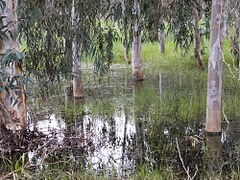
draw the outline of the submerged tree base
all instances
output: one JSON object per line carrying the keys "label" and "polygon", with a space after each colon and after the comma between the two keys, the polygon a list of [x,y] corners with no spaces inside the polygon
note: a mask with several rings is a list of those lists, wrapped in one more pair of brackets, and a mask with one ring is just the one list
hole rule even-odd
{"label": "submerged tree base", "polygon": [[144,79],[144,75],[141,69],[138,69],[134,71],[133,74],[133,79],[136,81],[143,81]]}

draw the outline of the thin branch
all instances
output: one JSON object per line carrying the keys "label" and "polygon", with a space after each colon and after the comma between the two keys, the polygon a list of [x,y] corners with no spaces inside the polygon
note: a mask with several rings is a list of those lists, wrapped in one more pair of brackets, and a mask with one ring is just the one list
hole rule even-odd
{"label": "thin branch", "polygon": [[236,77],[232,70],[230,66],[230,64],[228,64],[225,60],[224,55],[223,58],[223,63],[226,65],[230,72],[233,77],[236,78]]}
{"label": "thin branch", "polygon": [[223,103],[223,108],[222,109],[224,118],[228,125],[230,123],[225,113],[224,109],[224,105]]}
{"label": "thin branch", "polygon": [[188,177],[187,179],[189,180],[193,180],[196,176],[198,171],[198,167],[196,164],[196,170],[193,176],[191,177],[190,173],[189,172],[189,167],[188,165],[187,169],[185,165],[182,157],[181,154],[178,141],[178,139],[176,136],[176,143],[179,156],[182,166]]}

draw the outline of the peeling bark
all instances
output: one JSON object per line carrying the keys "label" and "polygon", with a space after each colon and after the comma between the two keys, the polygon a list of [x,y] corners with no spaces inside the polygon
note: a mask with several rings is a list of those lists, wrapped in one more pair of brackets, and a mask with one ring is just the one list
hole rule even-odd
{"label": "peeling bark", "polygon": [[135,0],[134,3],[134,13],[135,18],[133,24],[134,26],[132,51],[132,67],[133,79],[137,81],[145,80],[144,79],[144,75],[142,69],[141,44],[141,36],[140,19],[140,5],[138,1],[139,0]]}
{"label": "peeling bark", "polygon": [[225,30],[223,18],[224,19],[223,11],[224,9],[224,0],[213,0],[212,4],[211,27],[211,45],[209,62],[208,71],[208,76],[207,99],[207,103],[206,122],[206,126],[205,130],[208,132],[212,132],[214,133],[221,132],[221,106],[222,84],[222,63],[223,57],[222,46],[226,29]]}
{"label": "peeling bark", "polygon": [[[9,94],[5,91],[0,93],[0,104],[1,110],[0,114],[1,114],[0,122],[3,127],[13,131],[24,129],[27,127],[27,112],[26,97],[25,88],[23,84],[21,84],[18,78],[14,83],[19,85],[19,89],[14,89],[16,90],[9,89]],[[7,17],[2,20],[5,25],[9,24],[7,35],[9,37],[1,42],[0,43],[0,54],[3,55],[10,49],[14,51],[18,51],[19,46],[18,35],[17,25],[18,21],[17,16],[17,10],[18,0],[6,0],[6,8],[0,13]],[[23,69],[21,64],[15,62],[8,65],[10,66],[4,69],[11,75],[10,79],[14,76],[23,74]],[[7,81],[3,85],[5,88],[7,85]],[[15,104],[17,100],[18,104]]]}

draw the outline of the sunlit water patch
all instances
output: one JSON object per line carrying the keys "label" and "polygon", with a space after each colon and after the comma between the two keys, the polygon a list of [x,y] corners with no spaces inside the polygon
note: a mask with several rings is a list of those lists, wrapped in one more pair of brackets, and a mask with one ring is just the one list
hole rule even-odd
{"label": "sunlit water patch", "polygon": [[[136,151],[138,140],[136,123],[134,118],[133,109],[127,115],[124,109],[124,105],[120,104],[118,108],[115,110],[113,115],[106,117],[107,116],[95,115],[87,114],[80,118],[73,116],[73,123],[70,131],[74,131],[74,136],[69,137],[68,133],[65,132],[69,130],[65,122],[65,119],[60,116],[61,115],[52,114],[45,116],[45,119],[37,121],[37,122],[30,125],[31,130],[35,128],[39,131],[43,133],[51,138],[57,139],[58,143],[61,144],[67,139],[77,137],[82,139],[79,145],[84,149],[85,165],[97,173],[105,172],[111,175],[120,176],[124,176],[128,175],[132,172],[136,165],[136,161],[139,155],[137,149]],[[30,159],[32,159],[34,155],[33,151],[28,153]],[[89,106],[88,108],[86,104],[86,112],[90,111],[89,110]]]}
{"label": "sunlit water patch", "polygon": [[104,143],[99,148],[92,152],[88,154],[87,159],[87,163],[92,166],[95,171],[105,170],[109,173],[115,170],[117,175],[123,175],[123,169],[133,168],[134,163],[132,158],[126,155],[132,152],[126,152],[129,148],[134,146],[134,141],[136,134],[136,129],[134,119],[131,117],[126,117],[126,115],[123,107],[114,112],[112,120],[103,119],[100,117],[94,118],[88,115],[84,117],[83,130],[85,132],[95,132],[95,137],[93,137],[93,144],[98,144],[100,139],[104,139]]}
{"label": "sunlit water patch", "polygon": [[30,124],[30,130],[34,130],[35,127],[39,132],[41,132],[46,135],[50,137],[58,138],[57,139],[58,143],[62,143],[64,139],[64,131],[66,127],[65,121],[64,120],[60,115],[54,114],[50,114],[46,116],[45,116],[43,120],[40,120],[34,123]]}
{"label": "sunlit water patch", "polygon": [[[73,160],[73,164],[77,164],[87,171],[93,171],[97,174],[108,174],[109,176],[126,177],[139,169],[137,168],[145,165],[154,168],[161,166],[172,168],[183,177],[186,175],[183,168],[179,154],[180,152],[183,160],[189,168],[191,174],[195,174],[197,166],[200,174],[204,174],[208,169],[204,167],[204,163],[208,158],[205,151],[207,146],[214,150],[213,144],[220,152],[222,149],[228,149],[233,143],[235,148],[224,154],[231,157],[231,153],[237,154],[236,158],[238,158],[236,134],[239,134],[238,126],[239,122],[228,127],[224,127],[221,138],[209,138],[207,142],[204,142],[204,135],[205,101],[206,93],[203,89],[205,88],[204,77],[198,77],[197,74],[192,77],[184,74],[178,75],[172,75],[160,73],[153,77],[148,77],[142,85],[135,85],[128,80],[124,75],[120,80],[120,84],[114,85],[114,77],[108,85],[108,88],[99,86],[91,89],[91,93],[95,93],[94,98],[90,97],[91,101],[87,101],[79,104],[74,103],[66,97],[64,101],[60,96],[60,102],[64,102],[61,110],[57,109],[57,113],[51,113],[33,124],[31,124],[31,128],[35,127],[42,132],[51,138],[55,138],[60,145],[65,146],[68,152],[64,155]],[[226,108],[234,105],[234,95],[228,96],[225,94],[225,101],[230,103]],[[176,138],[179,142],[180,150],[176,149]],[[227,165],[236,166],[235,161]],[[228,117],[232,119],[232,114],[227,114]],[[108,92],[106,98],[103,94],[107,91]],[[28,156],[34,156],[32,153]],[[215,159],[219,159],[218,155]]]}

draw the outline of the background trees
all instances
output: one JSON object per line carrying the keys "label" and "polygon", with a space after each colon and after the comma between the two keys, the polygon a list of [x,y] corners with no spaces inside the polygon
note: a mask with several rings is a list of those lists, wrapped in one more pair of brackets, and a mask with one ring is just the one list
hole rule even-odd
{"label": "background trees", "polygon": [[[68,0],[41,1],[35,0],[31,1],[21,0],[18,2],[14,0],[15,6],[9,11],[11,3],[4,1],[3,8],[6,5],[4,12],[9,14],[1,16],[4,23],[10,25],[7,32],[5,32],[7,38],[2,38],[2,54],[5,54],[4,58],[16,59],[20,61],[22,57],[16,50],[19,47],[18,36],[22,45],[25,58],[24,65],[27,74],[33,77],[37,83],[42,96],[46,95],[50,95],[50,89],[58,82],[68,81],[72,80],[73,92],[73,96],[79,98],[83,97],[83,86],[81,78],[81,63],[83,55],[87,59],[93,59],[94,71],[100,76],[107,72],[111,64],[113,57],[112,49],[115,42],[121,39],[125,48],[125,57],[129,63],[130,59],[129,50],[132,45],[132,69],[133,79],[138,81],[144,79],[143,71],[141,45],[142,41],[159,40],[161,53],[165,51],[164,43],[165,33],[172,37],[177,47],[188,52],[194,43],[194,54],[198,67],[204,68],[204,61],[202,57],[203,49],[203,42],[208,40],[210,30],[209,26],[210,8],[211,0],[205,0],[190,1],[186,0],[156,1],[150,0],[146,1],[136,0],[107,1],[95,0],[84,1]],[[232,27],[232,42],[233,52],[239,60],[239,22],[232,19],[238,18],[239,14],[238,6],[240,1],[236,1],[234,5],[229,12],[229,26]],[[20,86],[18,90],[22,100],[20,105],[26,111],[24,87],[21,84],[20,76],[23,74],[21,63],[16,63],[9,60],[11,68],[15,72],[7,72],[16,75],[20,78],[11,81]],[[20,20],[19,34],[17,30],[17,12]],[[11,49],[14,56],[10,57],[6,50]],[[147,33],[154,38],[142,38],[142,34],[145,37]],[[26,117],[26,113],[21,113],[22,117]],[[116,33],[116,29],[120,31],[120,35]],[[5,88],[4,82],[2,85],[3,89]],[[15,9],[19,3],[19,8]],[[3,26],[3,31],[7,28]],[[15,103],[11,100],[10,104]]]}
{"label": "background trees", "polygon": [[[103,149],[112,154],[111,148],[117,150],[114,146],[122,146],[122,163],[126,154],[124,149],[129,145],[129,149],[134,149],[134,144],[138,145],[140,154],[146,154],[154,154],[154,159],[146,158],[146,162],[157,167],[163,163],[175,163],[178,171],[182,171],[181,164],[177,162],[176,155],[185,160],[190,169],[184,168],[187,174],[197,172],[202,168],[204,141],[201,137],[203,128],[202,123],[206,118],[206,124],[205,131],[221,133],[222,93],[222,72],[223,48],[226,22],[225,18],[229,15],[229,35],[236,59],[232,62],[236,64],[239,53],[238,42],[238,22],[233,17],[238,18],[238,9],[233,8],[227,13],[224,9],[225,3],[221,0],[199,0],[195,1],[183,0],[160,1],[150,0],[47,0],[19,1],[18,9],[16,1],[0,1],[3,11],[0,20],[1,49],[0,84],[0,123],[3,128],[15,131],[27,128],[27,115],[25,83],[24,71],[35,80],[39,90],[30,106],[42,111],[32,118],[43,124],[48,121],[51,126],[57,126],[62,122],[58,129],[65,131],[52,133],[59,135],[61,140],[53,143],[63,149],[67,147],[71,152],[73,145],[78,153],[63,152],[71,157],[73,165],[90,167],[89,160],[82,161],[81,153],[88,153],[90,149],[97,149],[104,144],[94,145],[95,135],[102,134],[101,139],[108,144],[113,141],[110,149]],[[50,90],[56,86],[64,86],[71,83],[73,97],[79,98],[86,97],[86,101],[81,101],[77,107],[77,101],[69,102],[67,96],[64,100],[61,92],[56,94]],[[132,46],[132,68],[122,64],[115,65],[115,69],[109,69],[116,52],[117,56],[123,59],[123,49],[116,47],[120,44],[125,46],[125,58],[130,61],[130,50]],[[227,97],[227,113],[232,112],[237,116],[239,115],[237,93]],[[135,82],[144,80],[143,67],[145,70],[147,82],[141,82],[144,87],[136,100],[140,103],[131,102]],[[203,49],[208,46],[210,29],[211,35],[208,82],[206,80],[207,73],[203,68],[206,63]],[[136,110],[139,121],[136,125],[128,127],[128,118],[134,119]],[[89,69],[82,71],[82,62],[89,60],[95,74]],[[128,143],[126,137],[127,131],[136,127],[136,131],[129,136],[133,143]],[[235,81],[225,83],[235,92],[237,86]],[[211,30],[209,24],[210,9],[212,4],[212,9]],[[95,79],[96,75],[104,78],[101,84]],[[190,163],[199,158],[200,166]],[[49,131],[47,125],[42,130],[48,136]],[[130,153],[128,158],[134,160],[135,154]],[[19,45],[20,38],[22,54],[18,52]],[[151,138],[153,142],[147,143],[145,137]],[[127,107],[120,101],[129,101]],[[102,76],[108,71],[108,79]],[[88,130],[95,126],[93,134]],[[106,132],[109,132],[109,138],[105,140]],[[161,155],[173,153],[166,158]],[[167,45],[165,49],[164,42],[165,34]],[[204,91],[208,83],[208,94]],[[205,117],[206,103],[207,96],[207,114]],[[39,95],[48,99],[40,100]],[[62,105],[66,101],[65,112]],[[36,133],[33,127],[34,132],[25,131],[24,133]],[[89,135],[91,143],[86,142]],[[158,50],[158,42],[160,47],[161,54]],[[54,157],[58,155],[50,151]],[[30,125],[35,124],[29,119]],[[148,53],[142,47],[147,47]],[[0,147],[3,142],[0,137]],[[190,155],[193,150],[195,156]],[[230,47],[227,40],[225,44]],[[117,116],[119,110],[122,114]],[[182,151],[183,146],[188,147]],[[118,163],[119,168],[124,168]],[[120,126],[121,132],[117,132]],[[35,143],[38,149],[39,144]],[[37,117],[40,113],[42,117]],[[239,6],[238,2],[234,5]]]}
{"label": "background trees", "polygon": [[234,66],[239,72],[240,60],[240,9],[240,2],[239,0],[237,1],[229,1],[228,4],[228,10],[226,15],[227,17],[228,25],[230,28],[229,37],[231,41],[231,46],[232,50],[231,51],[232,53],[235,57],[235,61]]}
{"label": "background trees", "polygon": [[[112,58],[112,45],[113,34],[111,26],[104,26],[102,20],[108,12],[109,2],[92,1],[88,3],[84,3],[84,1],[26,1],[22,0],[20,1],[12,0],[10,1],[1,1],[1,6],[2,10],[1,15],[2,24],[1,28],[1,51],[2,57],[1,70],[1,124],[6,128],[14,130],[27,127],[27,114],[26,97],[24,85],[25,80],[22,75],[23,71],[22,64],[22,56],[18,51],[20,40],[24,48],[23,52],[25,56],[24,64],[28,75],[32,76],[36,81],[39,87],[39,92],[43,92],[42,95],[49,95],[49,91],[55,82],[67,77],[73,76],[74,97],[82,97],[80,63],[80,58],[83,53],[94,58],[95,70],[100,75],[109,68]],[[20,24],[20,31],[18,32],[17,24]],[[18,12],[20,21],[18,21],[17,14]]]}
{"label": "background trees", "polygon": [[[81,84],[79,80],[81,79],[80,64],[80,60],[83,55],[94,58],[95,71],[100,75],[108,69],[112,60],[112,51],[113,31],[111,27],[105,25],[104,18],[107,22],[107,15],[111,4],[107,1],[88,1],[87,3],[84,1],[50,1],[43,1],[41,2],[32,0],[30,4],[28,1],[22,1],[21,4],[21,27],[22,39],[26,44],[25,54],[26,56],[26,63],[25,65],[29,73],[37,77],[41,89],[44,89],[45,93],[49,91],[49,83],[52,84],[61,77],[73,77],[74,92],[74,96],[79,97],[83,96],[81,91],[77,92],[77,89],[81,89]],[[76,83],[75,79],[79,79],[77,83]],[[77,84],[77,88],[74,87]]]}

